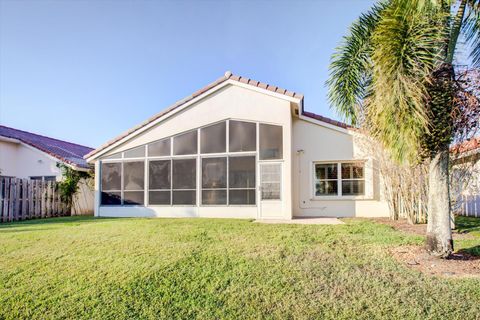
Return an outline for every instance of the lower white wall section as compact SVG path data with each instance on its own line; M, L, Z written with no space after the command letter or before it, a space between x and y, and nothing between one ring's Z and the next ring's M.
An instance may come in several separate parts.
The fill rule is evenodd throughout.
M388 216L388 205L386 202L371 200L328 200L326 201L316 201L308 207L300 205L295 207L294 217L384 217Z
M178 206L172 207L162 207L124 206L99 206L96 216L105 217L164 217L168 218L187 217L223 218L247 218L255 219L257 216L257 207L250 206L240 207L200 207L188 206L182 207Z

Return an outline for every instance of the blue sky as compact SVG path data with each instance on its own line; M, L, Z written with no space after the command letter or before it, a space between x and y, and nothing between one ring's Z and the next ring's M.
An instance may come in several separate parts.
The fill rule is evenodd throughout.
M96 147L223 75L225 70L305 94L305 110L336 118L335 112L329 108L324 83L327 78L330 57L351 23L374 2L370 0L302 1L110 1L26 1L0 0L0 124L90 146Z

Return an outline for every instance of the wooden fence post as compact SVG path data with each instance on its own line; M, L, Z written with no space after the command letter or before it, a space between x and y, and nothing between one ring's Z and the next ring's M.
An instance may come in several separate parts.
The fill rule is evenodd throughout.
M0 178L0 222L3 222L3 216L4 210L3 206L5 197L4 190L5 182L5 178Z
M13 221L17 221L19 220L20 210L20 181L22 180L15 179L15 187L14 202Z

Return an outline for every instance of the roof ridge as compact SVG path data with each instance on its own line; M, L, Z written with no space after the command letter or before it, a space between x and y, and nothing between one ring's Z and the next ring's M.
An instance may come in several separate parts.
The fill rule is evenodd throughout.
M37 136L54 140L61 142L70 144L78 146L83 147L94 150L94 148L83 145L76 143L71 142L64 140L59 139L50 137L43 135L27 131L10 127L9 126L1 125L0 123L0 127L1 127L17 131ZM20 140L22 139L14 138ZM1 136L2 136L1 132L0 135Z

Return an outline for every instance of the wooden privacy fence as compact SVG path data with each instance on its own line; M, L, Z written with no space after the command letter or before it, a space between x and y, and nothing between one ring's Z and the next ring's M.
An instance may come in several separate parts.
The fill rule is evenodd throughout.
M480 195L461 195L459 199L457 204L456 203L455 213L463 216L478 217L480 217Z
M15 221L38 218L43 218L59 216L66 216L70 214L66 204L61 199L60 194L57 190L57 183L51 181L45 182L38 180L33 180L13 178L0 178L0 222L8 222Z

